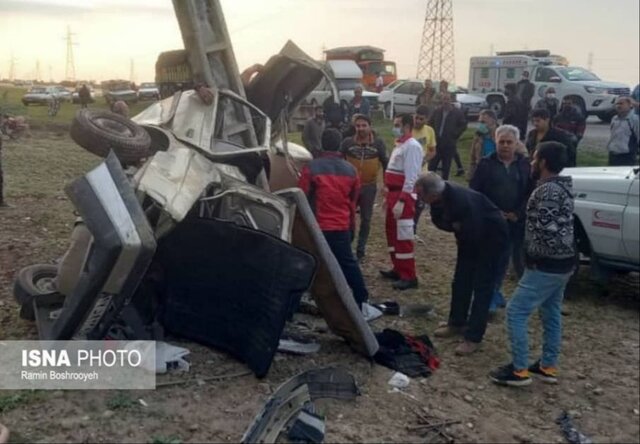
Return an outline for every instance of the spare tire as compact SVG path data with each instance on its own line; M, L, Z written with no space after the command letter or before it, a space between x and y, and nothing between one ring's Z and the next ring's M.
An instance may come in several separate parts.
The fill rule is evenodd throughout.
M151 144L151 139L148 133L143 128L127 118L109 111L81 109L76 114L71 124L70 131L71 138L79 145L92 153L104 158L112 150L123 164L135 163L150 155L149 148Z
M29 320L35 320L35 314L33 308L33 298L39 295L49 294L57 291L56 280L59 268L55 265L43 264L36 264L24 268L19 271L15 279L13 292L16 300L21 306L20 317Z

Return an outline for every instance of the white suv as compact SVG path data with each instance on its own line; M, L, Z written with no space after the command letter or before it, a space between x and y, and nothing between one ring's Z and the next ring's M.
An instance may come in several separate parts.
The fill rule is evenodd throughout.
M589 258L592 270L598 278L605 278L612 272L640 271L640 224L639 213L640 167L590 167L586 168L565 168L562 174L572 176L575 199L575 234L580 255Z

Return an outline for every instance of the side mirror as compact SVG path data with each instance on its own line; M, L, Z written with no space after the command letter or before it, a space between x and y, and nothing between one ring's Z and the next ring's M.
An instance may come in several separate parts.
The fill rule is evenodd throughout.
M553 76L549 78L549 82L554 83L561 83L561 78L558 76Z

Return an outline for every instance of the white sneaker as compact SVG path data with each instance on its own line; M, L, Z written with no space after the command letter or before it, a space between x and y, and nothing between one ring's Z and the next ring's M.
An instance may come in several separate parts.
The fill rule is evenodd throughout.
M364 317L367 322L370 322L382 316L383 315L382 311L379 310L368 303L365 301L362 305L362 313Z

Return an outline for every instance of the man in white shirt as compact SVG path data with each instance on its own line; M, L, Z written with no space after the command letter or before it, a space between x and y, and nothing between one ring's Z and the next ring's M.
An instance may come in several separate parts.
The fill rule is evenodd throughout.
M404 114L395 118L393 130L396 141L396 145L392 153L384 176L386 215L385 224L388 248L393 266L392 270L380 270L382 277L394 280L393 289L404 290L418 287L415 265L414 246L414 220L416 201L416 195L414 189L415 182L421 170L423 157L423 150L421 145L412 135L414 122L412 114Z
M384 86L384 80L381 72L378 72L377 75L375 82L375 84L376 92L379 93L381 92Z

